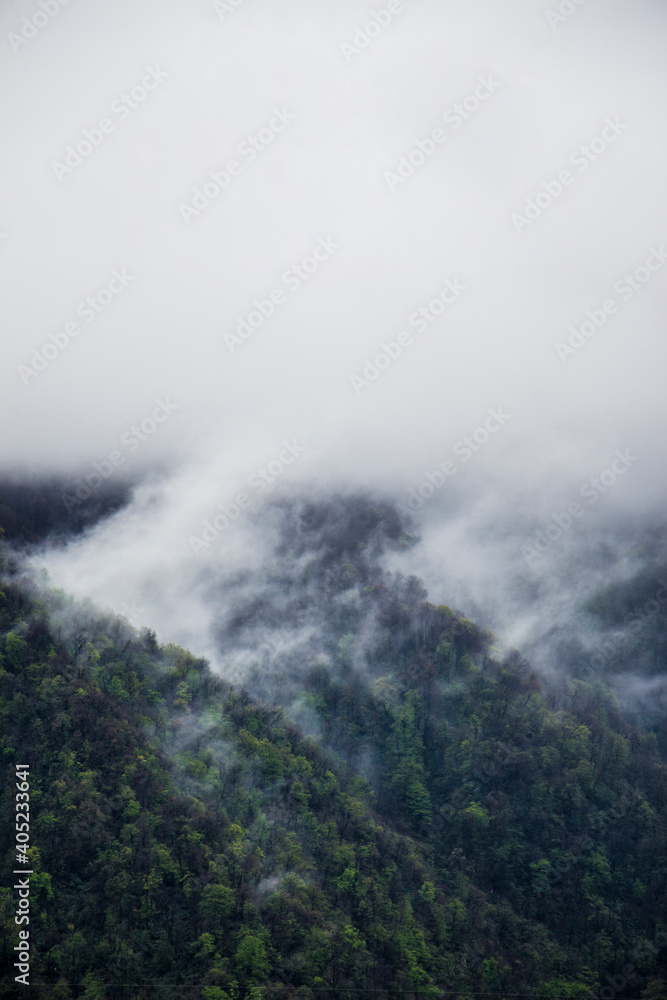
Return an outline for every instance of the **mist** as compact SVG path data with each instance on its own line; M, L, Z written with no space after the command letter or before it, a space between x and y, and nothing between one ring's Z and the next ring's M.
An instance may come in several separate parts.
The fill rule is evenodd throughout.
M11 2L0 16L7 51L0 73L7 92L0 255L4 273L0 467L7 477L62 476L64 515L95 497L103 482L133 483L131 502L79 539L31 553L30 566L63 587L193 650L233 677L267 641L272 654L312 642L316 619L286 630L260 622L230 647L228 624L248 601L277 606L281 585L273 572L282 533L275 507L359 496L396 505L413 544L376 553L382 571L423 577L433 602L452 604L530 655L546 674L566 669L562 635L591 660L609 630L583 609L603 587L646 575L660 587L665 480L664 395L667 246L664 183L665 7L656 0L566 2L337 4L238 2L58 5ZM298 581L303 555L289 565L289 580Z

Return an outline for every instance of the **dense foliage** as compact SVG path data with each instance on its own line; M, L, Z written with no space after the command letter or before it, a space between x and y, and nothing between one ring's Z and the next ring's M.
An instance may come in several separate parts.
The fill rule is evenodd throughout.
M79 478L68 480L54 477L49 483L37 477L12 480L4 479L0 482L0 534L12 541L24 543L36 543L47 537L65 537L82 532L102 518L111 514L127 502L130 494L130 484L115 480L100 482L101 476L89 477L94 489Z
M153 632L136 633L122 620L71 607L61 592L31 593L8 573L0 597L0 743L2 767L0 918L3 926L1 995L97 998L240 1000L246 997L351 998L365 995L427 997L486 995L664 1000L667 963L667 771L654 734L626 721L614 696L602 682L575 681L557 695L547 690L517 653L503 659L493 650L492 637L448 608L429 604L419 582L369 571L369 546L351 545L337 561L322 554L302 572L305 589L325 591L331 619L330 655L302 663L299 699L288 698L291 721L279 705L265 705L214 675L206 663L175 645L159 646ZM16 988L10 971L15 940L13 878L14 763L30 763L32 986ZM350 605L335 599L351 591L358 596ZM363 632L371 610L375 630ZM391 520L387 533L401 537Z

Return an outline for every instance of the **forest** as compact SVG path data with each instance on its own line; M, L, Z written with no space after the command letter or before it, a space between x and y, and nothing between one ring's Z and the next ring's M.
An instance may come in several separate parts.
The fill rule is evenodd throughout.
M243 683L230 682L189 651L47 587L38 587L24 575L18 547L54 531L53 493L35 497L0 489L0 519L5 535L0 566L0 738L2 769L0 916L2 927L0 996L98 1000L246 1000L352 1000L359 997L531 997L570 1000L664 1000L667 996L667 773L664 723L626 712L603 673L542 678L517 650L501 654L493 635L448 606L431 603L421 582L381 568L385 547L412 544L409 529L391 505L361 497L277 505L284 529L273 574L284 578L282 615L322 622L317 646L306 644L268 665L261 655ZM16 941L15 766L30 765L30 986L17 986L12 965ZM644 579L634 588L602 594L590 613L616 620L651 589ZM221 626L221 647L261 624L267 606L255 600ZM631 642L616 648L613 657L632 661L650 631L664 651L664 613L660 610ZM100 499L92 520L114 508Z

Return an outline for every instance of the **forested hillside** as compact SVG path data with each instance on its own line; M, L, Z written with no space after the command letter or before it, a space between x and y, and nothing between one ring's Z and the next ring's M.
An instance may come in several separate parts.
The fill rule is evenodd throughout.
M46 482L40 477L13 479L4 478L0 483L0 527L5 538L18 543L36 543L47 538L64 538L83 531L121 507L129 497L130 485L119 480L100 483L93 490L79 479L71 480L55 477Z
M491 636L448 607L431 604L420 582L381 570L377 557L385 544L410 544L404 527L390 508L356 502L344 514L333 504L290 506L273 579L283 579L283 615L296 622L328 614L325 637L275 661L270 679L260 657L244 688L217 677L205 661L119 619L72 605L64 593L29 588L6 553L0 606L0 698L2 755L2 996L216 1000L269 997L288 998L502 996L664 1000L667 971L667 769L656 735L638 719L631 722L602 680L549 685L517 653L501 656ZM31 767L31 987L14 984L14 764ZM221 626L221 647L261 624L268 606L258 600Z

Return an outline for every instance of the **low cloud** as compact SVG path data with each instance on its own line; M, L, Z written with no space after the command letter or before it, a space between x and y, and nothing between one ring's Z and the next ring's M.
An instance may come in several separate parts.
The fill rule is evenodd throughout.
M8 428L0 446L0 468L8 475L57 475L81 493L120 480L138 483L132 504L81 542L42 555L55 582L112 607L145 608L146 623L204 655L218 656L207 596L221 564L227 577L256 572L272 550L249 479L295 440L305 455L267 483L281 496L299 498L372 493L413 511L423 542L394 560L426 578L433 595L488 620L508 642L526 644L549 669L557 669L537 640L569 627L576 606L610 574L620 581L638 568L631 541L659 525L664 490L665 246L662 107L666 11L652 0L537 5L528 0L505 4L391 5L363 12L349 0L325 10L296 0L275 10L266 0L192 6L180 0L108 6L52 5L45 11L10 0L0 17L8 51L0 75L16 97L4 112L4 188L11 193L0 224L6 331L0 413ZM179 410L149 433L155 400L172 400ZM512 418L481 442L489 411L500 406ZM638 457L607 486L618 453ZM549 543L528 566L520 549L544 544ZM454 450L468 436L470 461ZM137 448L122 442L138 426ZM191 537L209 546L194 554Z

